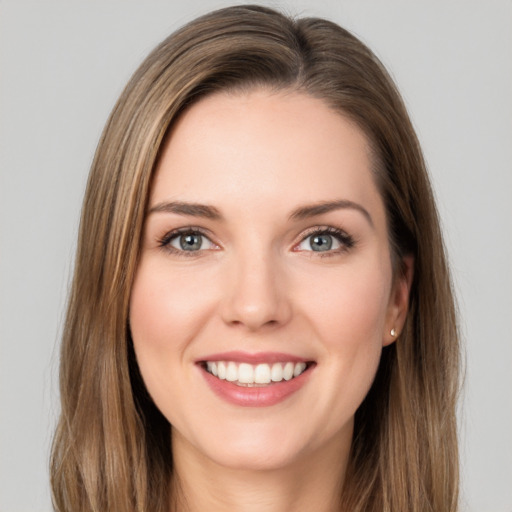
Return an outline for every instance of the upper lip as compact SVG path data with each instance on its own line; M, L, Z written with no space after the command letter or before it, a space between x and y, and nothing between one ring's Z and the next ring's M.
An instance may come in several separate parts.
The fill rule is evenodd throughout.
M229 351L220 353L210 354L197 360L196 362L200 363L208 361L230 361L242 363L257 364L263 363L292 362L296 363L301 362L310 362L313 360L306 358L286 353L276 352L266 352L250 353L242 351Z

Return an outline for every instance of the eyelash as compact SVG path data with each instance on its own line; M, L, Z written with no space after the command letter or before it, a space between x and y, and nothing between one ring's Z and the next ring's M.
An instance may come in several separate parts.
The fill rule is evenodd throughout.
M306 252L310 252L316 256L323 257L331 257L348 251L356 245L356 241L353 236L350 235L341 229L330 226L326 226L322 227L314 227L304 233L299 243L294 246L295 248L309 238L314 236L329 235L336 239L341 244L340 248L330 250L322 252L323 251L304 251Z
M298 243L294 245L294 249L309 238L313 236L329 235L333 237L341 244L340 248L324 251L300 251L296 250L296 252L310 252L320 257L329 257L351 250L356 244L355 239L350 235L341 229L330 226L315 227L308 230L304 233ZM169 232L157 240L158 246L162 249L176 255L186 257L195 257L204 250L192 251L180 250L170 245L171 241L177 237L183 235L197 235L205 237L210 241L210 235L202 229L190 226L177 229ZM213 241L212 244L216 245Z
M210 235L200 228L189 226L170 231L157 241L160 248L168 252L179 256L190 257L196 257L201 250L197 251L191 251L181 250L174 247L170 245L170 244L173 239L182 235L198 235L206 238L210 241Z

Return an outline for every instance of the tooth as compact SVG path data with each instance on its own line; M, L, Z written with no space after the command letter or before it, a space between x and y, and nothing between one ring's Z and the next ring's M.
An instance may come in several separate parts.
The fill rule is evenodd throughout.
M220 379L224 379L231 382L237 381L241 384L267 384L271 382L281 382L283 379L287 381L302 374L305 370L307 366L304 362L295 363L291 362L283 363L275 363L271 365L264 363L253 365L246 363L238 363L231 361L220 361L216 362L212 361L206 361L206 367L207 371Z
M294 364L291 362L287 362L289 363L286 363L283 370L283 374L284 380L288 381L288 380L292 379L294 370Z
M245 363L241 363L238 368L238 380L240 383L244 383L249 384L254 383L254 370L252 365Z
M225 362L221 361L220 360L217 364L218 377L223 380L226 379L226 366Z
M294 372L293 373L294 377L296 377L300 375L305 369L306 367L306 363L302 362L300 362L295 364Z
M270 383L271 379L271 372L269 364L258 364L254 371L254 382L260 384L265 384Z
M237 381L238 379L238 370L236 364L233 362L229 362L227 366L226 373L226 380L232 382Z
M274 363L271 370L271 380L275 382L278 382L283 380L283 372L282 365L279 363Z

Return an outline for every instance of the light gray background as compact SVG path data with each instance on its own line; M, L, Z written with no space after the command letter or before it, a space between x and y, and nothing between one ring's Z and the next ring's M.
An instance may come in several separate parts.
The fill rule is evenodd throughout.
M52 432L58 411L57 373L58 341L72 265L81 199L88 170L101 129L109 112L127 79L149 50L175 28L199 14L232 3L211 0L165 1L0 1L0 512L50 511L46 466ZM467 373L460 416L463 481L463 511L512 512L512 206L512 1L487 1L291 0L264 3L284 8L290 13L326 16L352 30L373 48L393 74L405 98L429 163L442 217L458 295L467 357Z

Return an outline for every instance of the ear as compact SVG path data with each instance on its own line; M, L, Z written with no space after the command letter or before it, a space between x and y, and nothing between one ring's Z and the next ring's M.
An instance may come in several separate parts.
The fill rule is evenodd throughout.
M383 346L386 346L396 341L404 326L408 310L410 292L412 284L414 272L414 257L412 255L403 257L399 268L396 273L390 295L383 338Z

